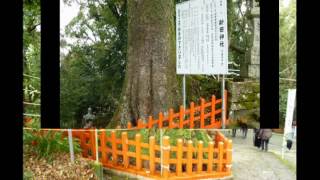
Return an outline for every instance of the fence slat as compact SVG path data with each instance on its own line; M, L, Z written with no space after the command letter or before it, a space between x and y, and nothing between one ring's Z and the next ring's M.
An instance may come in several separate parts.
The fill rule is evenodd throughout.
M154 174L155 170L155 148L154 150L155 142L155 138L154 136L150 136L149 139L149 160L150 174Z
M141 145L140 147L141 140L141 136L140 134L136 134L135 139L136 143L135 141L136 151L136 168L137 170L141 170Z
M102 161L102 163L105 164L107 163L106 148L106 141L105 137L106 135L105 131L102 131L100 134L100 146L102 157L101 155Z
M163 124L163 114L161 111L159 114L159 119L158 124L159 128L162 128Z
M205 105L205 101L202 97L201 99L200 114L200 128L204 128L204 112L205 114L204 110L205 111L204 103Z
M92 159L94 159L95 161L96 157L96 152L95 137L95 131L90 131L90 143L91 149Z
M153 124L153 120L152 116L149 116L148 123L148 128L152 128Z
M173 128L173 117L174 111L171 107L169 110L169 128Z
M170 170L169 169L169 165L170 151L169 136L164 136L163 139L163 165L162 163L163 170L163 174L164 178L168 178Z
M232 157L232 140L227 140L226 143L227 141L227 145L226 152L227 150L226 157L226 171L229 173L231 171Z
M181 176L182 172L182 159L183 151L182 147L183 145L183 141L182 139L178 139L177 142L177 163L176 167L177 171L177 176Z
M129 164L128 155L127 156L128 149L128 145L127 143L128 139L127 132L122 132L121 136L122 140L122 147L123 163L125 168L127 168Z
M131 122L128 122L127 127L129 129L133 128L132 127L132 126Z
M192 159L193 159L192 155L193 155L192 151L193 145L191 144L193 144L191 140L189 140L187 146L187 174L190 175L192 174Z
M214 148L214 142L210 141L212 142L209 142L208 149L208 162L207 169L208 173L211 173L212 172L213 162L213 155L214 151L213 146Z
M194 115L195 111L194 106L194 102L191 102L190 107L190 128L194 128Z
M184 116L184 107L182 106L180 106L179 117L179 128L183 128Z
M114 165L117 163L117 156L116 151L117 151L116 136L115 131L111 131L111 137L112 151L112 161Z
M224 90L224 98L225 96L224 101L224 114L223 114L225 121L227 118L227 90Z
M86 145L85 140L85 131L83 132L81 132L80 137L80 146L82 150L82 156L84 157L88 157L86 146L85 143Z
M202 163L203 157L203 141L199 141L198 144L198 150L197 155L198 159L197 168L197 172L200 173L202 172L202 167L203 161Z
M218 144L218 172L221 172L222 170L223 155L223 148L224 144L221 140Z
M213 95L211 99L211 125L215 123L215 113L216 105L215 100L216 102L216 97Z

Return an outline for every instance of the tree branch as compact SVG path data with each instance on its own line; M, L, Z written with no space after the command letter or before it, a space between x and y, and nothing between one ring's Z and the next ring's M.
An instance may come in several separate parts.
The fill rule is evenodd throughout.
M109 8L115 17L118 19L120 18L120 14L118 13L117 8L114 2L111 1L113 0L108 0L106 1Z
M231 43L230 44L230 48L235 51L236 51L241 54L245 54L245 49L243 49Z

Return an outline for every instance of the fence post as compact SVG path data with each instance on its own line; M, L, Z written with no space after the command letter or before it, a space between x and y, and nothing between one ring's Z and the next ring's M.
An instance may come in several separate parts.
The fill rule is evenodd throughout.
M207 169L208 173L211 173L212 171L213 159L214 147L213 149L214 145L214 144L211 140L211 142L209 142L208 149L208 162Z
M168 121L169 123L169 127L170 129L173 128L173 117L174 111L171 107L169 110L169 117Z
M158 122L159 128L162 128L163 122L163 114L161 111L159 114L159 118Z
M96 159L96 152L95 137L95 132L94 131L90 131L90 140L91 144L90 142L91 148L92 159Z
M216 103L216 98L213 94L211 101L211 124L212 126L215 122L215 117Z
M232 140L227 140L226 143L227 141L226 154L226 171L229 173L231 171L232 159Z
M154 174L155 168L155 148L154 150L155 142L155 138L154 136L150 136L149 139L149 160L150 174Z
M189 140L187 146L187 174L190 175L192 174L192 165L193 155L192 157L193 153L193 144L191 140Z
M220 141L218 144L218 172L221 172L222 170L223 155L223 149L224 143Z
M129 129L133 128L132 127L132 126L131 122L128 122L127 127Z
M112 151L112 161L115 166L117 162L117 155L116 153L117 149L116 140L116 136L115 131L111 131L111 137Z
M205 101L202 97L201 99L201 103L200 112L200 128L204 128L204 111L205 113L204 109L205 111L204 104L205 106Z
M102 159L102 164L106 164L107 163L106 148L106 142L105 135L106 137L105 132L106 131L102 131L100 135L101 144L100 148L101 146L101 151L102 157L101 155Z
M164 170L163 171L163 176L166 178L168 178L170 169L169 168L170 166L169 165L170 151L169 136L164 136L163 139L163 162L162 166Z
M127 168L129 164L129 162L127 154L128 150L128 146L127 141L128 141L127 132L122 132L122 151L123 159L124 167Z
M138 129L144 128L143 127L143 123L141 119L138 119Z
M194 113L195 111L194 106L194 102L191 102L190 107L190 128L194 128Z
M202 172L202 167L203 153L203 141L199 141L198 144L198 150L197 155L198 159L197 168L197 172L200 173Z
M179 128L183 128L184 118L184 107L182 106L180 106L179 117Z
M152 116L149 116L148 123L148 127L149 129L152 128L153 124L153 120Z
M181 176L182 172L182 160L183 150L182 145L183 147L183 143L182 139L178 139L177 142L177 163L176 167L177 171L177 176Z
M85 136L86 132L84 131L80 133L80 146L82 150L82 155L83 157L87 157L87 149L85 140L86 140Z
M136 134L135 137L135 139L136 143L135 141L136 151L136 166L137 170L140 170L141 168L141 136L140 134Z

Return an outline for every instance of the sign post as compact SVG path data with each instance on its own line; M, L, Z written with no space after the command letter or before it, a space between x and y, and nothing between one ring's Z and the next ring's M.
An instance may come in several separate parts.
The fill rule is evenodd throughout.
M226 0L217 0L213 1L207 0L191 0L176 4L176 37L177 61L176 66L177 74L183 75L183 105L186 106L186 98L185 75L206 75L223 74L222 84L222 124L224 129L225 124L224 89L224 75L228 73L228 51L227 18L227 7Z
M294 110L295 106L296 90L297 89L289 89L288 92L287 106L286 111L285 125L283 137L282 148L282 160L284 157L284 155L286 143L286 138L288 134L293 133L292 125Z

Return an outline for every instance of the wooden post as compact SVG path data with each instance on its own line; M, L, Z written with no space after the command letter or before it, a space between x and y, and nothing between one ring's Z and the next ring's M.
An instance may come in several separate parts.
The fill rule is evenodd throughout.
M197 155L198 159L197 168L197 172L200 173L202 172L202 165L203 161L202 163L203 157L203 141L199 141L198 144L198 150Z
M103 131L100 133L101 147L100 145L101 149L102 159L102 164L106 164L107 163L106 148L106 141L105 137L106 135L105 131Z
M136 143L135 141L136 151L136 168L137 170L141 170L141 136L140 134L136 134L135 139Z
M127 128L130 129L132 128L132 126L131 122L128 122Z
M168 178L169 174L169 163L170 155L170 151L169 136L164 136L163 139L163 165L162 163L163 170L163 174L164 178Z
M222 170L223 155L223 149L224 143L220 141L218 144L218 172L221 172Z
M122 132L122 147L123 163L125 168L127 168L129 164L129 160L127 155L128 149L128 145L127 143L128 139L127 132Z
M177 176L181 176L182 174L182 160L183 150L182 145L183 147L183 143L182 139L178 139L177 142L177 162L176 166L177 172Z
M223 113L224 117L225 122L227 119L227 90L224 90L224 115Z
M183 128L184 118L184 107L182 106L180 106L179 117L179 128Z
M149 160L150 174L154 174L155 170L155 148L154 150L155 142L155 138L154 136L150 136L149 139Z
M138 119L138 129L144 128L143 127L143 123L141 119Z
M194 102L191 102L190 107L190 127L191 129L194 128L194 113L195 111L194 106Z
M163 114L161 111L159 114L159 118L158 122L159 128L162 128L163 122Z
M226 158L226 168L227 172L230 172L231 171L232 159L232 140L228 140L226 141L227 143L226 151L227 149Z
M205 106L205 101L202 97L201 99L201 103L200 112L200 128L204 128L204 111L205 113L204 109L205 111L204 104Z
M173 117L174 111L171 107L169 110L169 120L168 118L169 123L169 127L170 129L173 128Z
M112 161L115 166L117 163L117 155L116 153L117 149L116 140L116 136L115 131L111 131L111 137L112 151Z
M211 173L212 172L213 160L214 148L214 144L211 140L211 142L209 142L208 149L208 162L207 169L208 173Z
M193 145L193 144L191 140L189 140L187 146L187 174L190 175L192 174L192 164L193 156L192 158L193 152L192 153Z
M91 149L92 159L94 159L95 161L96 157L96 153L95 138L95 132L94 131L90 131L90 141Z
M149 130L151 127L152 129L153 124L153 120L152 116L149 116L148 125Z
M80 137L80 146L82 150L82 155L83 157L87 157L88 156L87 151L85 139L86 139L85 136L85 131L83 132L81 132Z
M216 103L216 98L213 94L211 101L211 124L212 126L215 122L215 117Z

